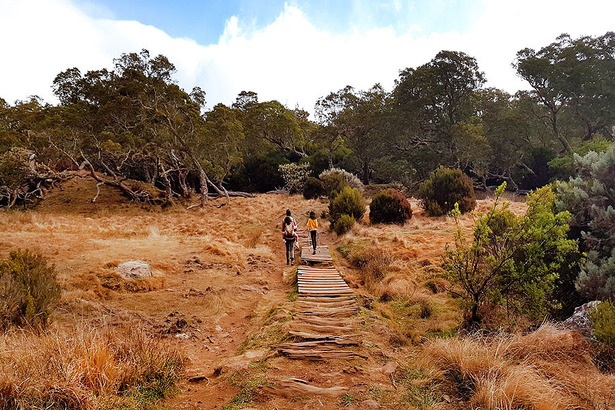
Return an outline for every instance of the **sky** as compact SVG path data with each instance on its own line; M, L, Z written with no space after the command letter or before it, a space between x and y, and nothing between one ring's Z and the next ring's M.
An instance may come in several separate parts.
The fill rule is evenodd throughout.
M425 64L441 50L462 51L476 58L487 79L487 85L513 92L529 87L515 73L511 65L518 50L529 47L538 49L551 43L562 32L573 36L598 35L614 30L615 1L605 0L371 0L0 0L0 97L11 103L36 95L51 103L57 103L51 87L55 75L73 66L85 71L112 67L113 59L124 53L148 49L152 55L163 54L178 68L174 79L187 91L198 85L207 93L208 108L220 103L230 105L242 90L257 91L260 101L276 99L291 108L300 107L311 112L318 98L349 85L365 90L378 82L391 91L400 70Z

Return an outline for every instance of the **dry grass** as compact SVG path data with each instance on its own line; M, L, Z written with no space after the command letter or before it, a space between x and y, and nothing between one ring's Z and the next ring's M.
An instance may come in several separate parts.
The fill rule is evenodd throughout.
M6 333L0 340L0 409L29 408L86 409L103 407L142 408L148 403L163 398L176 390L176 382L182 377L184 359L177 351L149 337L135 325L116 328L106 326L94 328L85 324L68 329L54 329L42 335L21 331Z
M511 409L524 408L547 409L583 408L606 409L615 407L615 376L600 373L591 360L589 347L578 333L545 323L535 332L525 335L505 335L491 338L474 336L457 339L438 339L425 346L424 354L431 359L433 368L441 372L440 379L446 381L452 392L457 398L476 407L494 409Z

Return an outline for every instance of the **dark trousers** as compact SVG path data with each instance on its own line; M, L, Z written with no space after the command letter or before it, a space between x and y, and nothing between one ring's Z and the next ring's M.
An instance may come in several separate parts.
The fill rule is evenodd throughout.
M295 238L291 238L293 239L285 239L287 264L288 263L290 259L291 261L294 260L294 250Z
M313 249L316 250L317 248L317 231L315 230L311 230L313 231L310 231L311 238Z

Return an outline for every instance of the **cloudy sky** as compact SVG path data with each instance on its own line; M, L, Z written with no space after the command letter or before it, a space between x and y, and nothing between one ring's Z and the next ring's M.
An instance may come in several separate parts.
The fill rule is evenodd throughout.
M50 88L55 75L72 66L84 71L111 66L113 58L123 53L148 49L150 54L165 54L177 67L176 79L185 90L198 85L207 92L208 107L220 102L230 105L241 90L257 91L261 100L277 99L291 108L297 105L311 111L317 98L348 85L364 89L378 82L390 90L400 69L424 64L442 49L464 51L476 58L490 85L512 92L527 87L516 75L511 65L517 51L526 47L539 48L548 44L564 31L572 36L601 35L615 28L615 0L605 0L225 0L0 0L0 96L10 102L36 94L49 102L56 103Z

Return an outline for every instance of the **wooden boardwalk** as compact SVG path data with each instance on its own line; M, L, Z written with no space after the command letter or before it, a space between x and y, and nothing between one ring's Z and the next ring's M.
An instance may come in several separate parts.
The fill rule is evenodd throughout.
M292 359L313 360L352 359L366 359L366 356L358 352L361 342L359 338L353 331L359 322L356 316L359 308L352 290L333 266L316 267L303 265L297 268L298 298L296 304L299 309L298 313L294 316L289 334L296 341L278 345L278 351L283 355ZM327 246L318 246L317 253L313 255L313 249L308 243L308 237L299 233L302 246L301 258L304 263L332 263L332 256Z

